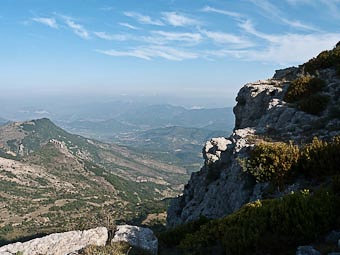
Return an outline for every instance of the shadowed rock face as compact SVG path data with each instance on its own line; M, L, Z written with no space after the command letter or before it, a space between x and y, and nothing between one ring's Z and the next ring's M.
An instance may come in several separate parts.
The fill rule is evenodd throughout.
M249 150L254 144L254 140L268 136L273 140L303 142L315 136L326 139L340 134L340 118L329 118L330 109L338 100L340 93L340 81L334 70L330 69L319 70L318 76L326 82L327 86L324 92L331 98L327 109L318 116L305 113L299 110L292 105L285 102L283 98L291 81L301 75L296 67L276 72L275 78L247 84L240 90L236 99L237 103L234 109L236 120L234 132L229 138L215 138L208 142L203 149L204 165L200 171L192 174L190 181L185 187L183 195L173 200L168 210L167 222L169 227L197 219L201 216L205 216L209 218L218 218L230 214L246 203L263 198L263 192L267 184L256 184L253 178L243 172L238 158L248 157ZM298 189L299 185L297 184L287 188L287 190Z

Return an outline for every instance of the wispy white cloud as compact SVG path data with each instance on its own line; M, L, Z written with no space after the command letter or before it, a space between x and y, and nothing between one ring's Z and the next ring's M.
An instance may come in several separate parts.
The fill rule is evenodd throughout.
M267 0L250 0L253 4L262 9L265 13L265 15L273 20L279 21L296 29L305 30L315 31L319 31L319 29L312 25L302 23L301 21L297 20L291 20L285 17L284 18L284 14L278 7Z
M253 45L253 43L249 41L249 40L243 37L238 36L233 34L220 32L213 31L201 30L201 34L202 33L210 39L211 39L215 42L221 44L232 44L232 47L235 48L245 48L249 47Z
M124 27L126 27L133 30L139 30L139 28L128 23L122 22L118 24Z
M315 0L287 0L285 1L292 5L305 4L313 4L317 1Z
M284 23L289 25L290 26L298 29L314 31L318 31L320 29L318 29L313 26L305 24L297 20L290 20L285 18L281 18L282 22L284 22Z
M156 36L155 40L157 40L157 38L161 40L168 41L182 41L192 43L199 43L202 39L202 37L200 33L188 33L190 32L184 33L173 32L159 31L152 31L151 33Z
M66 25L70 28L71 28L74 33L80 37L84 39L88 39L90 38L90 34L82 25L75 22L72 17L66 16L61 16L63 19Z
M33 21L39 23L43 24L52 28L58 29L58 25L55 19L56 18L37 17L39 18L32 18Z
M176 12L164 12L162 13L163 17L163 20L167 23L173 26L178 27L188 26L193 25L198 25L202 23L199 21L188 17L182 14L180 14Z
M162 58L167 60L176 61L181 61L187 59L193 59L198 58L198 55L195 53L177 49L176 48L161 46L146 46L144 47L139 47L124 51L114 50L95 50L98 52L109 56L116 57L133 57L140 58L146 60L151 60L155 58Z
M323 50L331 48L339 41L340 33L331 33L319 32L307 34L297 34L293 33L285 34L269 34L258 31L249 19L245 22L239 25L246 32L256 37L265 41L261 49L257 48L246 50L231 51L231 50L220 52L221 56L223 54L254 61L261 61L281 64L286 65L302 63L313 57Z
M163 26L164 24L161 20L153 19L149 16L140 14L141 13L133 12L124 12L124 15L128 17L130 17L136 19L139 23L144 24L154 25L159 26Z
M239 24L239 27L245 31L246 32L257 37L268 41L273 43L277 42L278 38L277 37L270 34L263 33L255 29L254 24L250 21L252 20L247 20Z
M243 15L239 13L226 10L219 9L208 6L206 6L200 11L207 12L216 13L232 17L233 18L239 19L243 18Z
M129 39L129 37L128 35L120 34L109 34L105 32L93 32L98 38L106 40L115 41L125 41Z

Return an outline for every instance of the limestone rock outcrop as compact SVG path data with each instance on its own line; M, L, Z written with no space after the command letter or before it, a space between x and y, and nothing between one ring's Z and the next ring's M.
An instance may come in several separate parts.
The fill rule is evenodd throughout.
M328 107L319 115L313 115L302 111L293 105L284 101L284 96L291 82L303 74L303 70L298 68L290 68L277 71L273 78L246 84L239 92L236 99L237 103L234 110L236 120L233 134L228 138L214 138L207 142L203 150L204 165L199 172L193 173L181 196L173 199L169 208L167 222L169 227L197 219L201 216L212 218L218 218L230 214L246 203L265 198L263 194L267 184L258 184L242 170L239 160L249 155L249 148L253 146L255 140L260 140L264 138L269 138L274 141L292 141L299 143L309 140L315 136L322 138L329 138L340 134L340 119L331 117L332 106L339 106L340 84L340 78L333 69L320 70L317 74L327 85L324 92L329 98ZM298 183L286 188L289 192L299 188Z

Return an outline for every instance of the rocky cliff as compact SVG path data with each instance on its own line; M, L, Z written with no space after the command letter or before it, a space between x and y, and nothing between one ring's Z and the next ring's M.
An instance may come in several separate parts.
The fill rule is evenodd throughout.
M256 183L254 179L242 170L239 159L247 157L252 146L258 141L264 140L292 142L299 144L310 140L315 136L325 139L340 134L340 121L337 112L339 108L340 80L335 67L320 68L311 75L305 71L305 65L297 67L276 71L273 78L247 84L242 87L236 98L237 104L234 108L236 120L233 134L228 138L215 138L207 142L203 149L204 165L199 172L193 173L189 182L185 187L183 195L173 200L168 212L167 222L170 227L197 219L201 216L205 216L209 218L219 218L234 212L246 203L265 198L267 183ZM304 111L295 104L286 102L285 96L289 87L293 82L302 77L314 77L323 81L326 86L317 94L327 98L327 105L317 114L311 114ZM282 190L278 196L299 188L299 181Z

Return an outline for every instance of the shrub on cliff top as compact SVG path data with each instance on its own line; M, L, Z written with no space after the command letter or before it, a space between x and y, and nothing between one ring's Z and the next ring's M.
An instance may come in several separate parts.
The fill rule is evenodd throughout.
M312 142L303 146L299 149L296 145L279 142L272 143L264 142L254 146L248 159L240 161L244 171L254 176L257 182L271 182L280 188L284 185L285 180L292 174L302 173L304 175L308 177L319 178L340 174L340 136L336 136L329 142L314 138Z
M242 163L244 171L249 173L255 177L256 181L261 182L265 182L270 181L277 186L282 187L285 179L290 172L293 165L297 163L299 156L299 148L291 143L276 142L276 143L263 142L263 143L256 145L250 153L250 157Z
M303 76L293 81L289 87L285 95L284 100L287 102L293 103L306 98L307 97L319 92L325 87L325 82L322 80L318 78L314 78L310 76Z
M340 42L339 42L334 49L328 51L324 51L320 53L317 57L310 60L306 63L303 65L306 72L310 74L315 74L316 70L334 67L338 66L340 63Z
M297 108L305 112L316 115L320 113L325 110L328 104L329 98L328 96L323 95L319 93L326 85L324 81L318 78L313 77L309 76L303 76L293 81L288 88L284 98L285 101L291 103L296 103Z
M222 219L212 221L207 224L202 226L199 231L188 235L183 239L180 246L185 249L194 251L218 241L221 242L227 254L249 254L255 251L273 254L278 251L293 249L299 244L308 243L313 241L336 226L334 224L339 216L339 198L330 191L324 190L311 195L308 191L300 192L282 197L277 199L258 201L244 206L238 211Z

